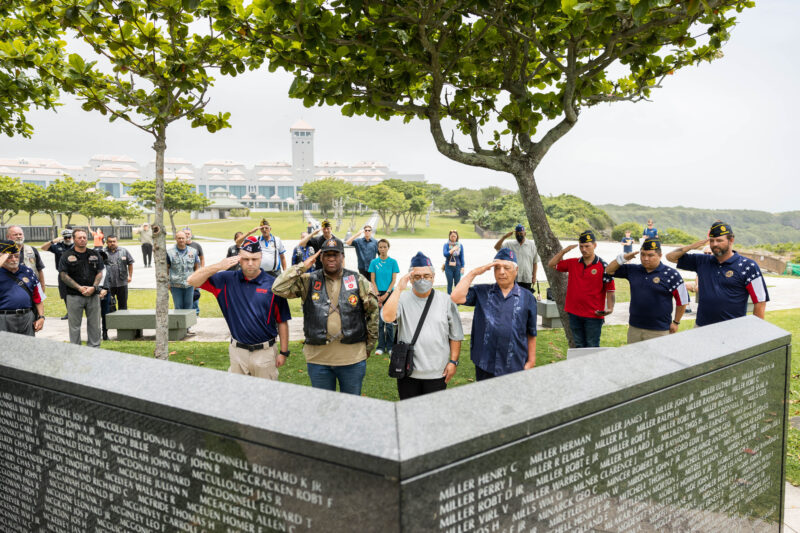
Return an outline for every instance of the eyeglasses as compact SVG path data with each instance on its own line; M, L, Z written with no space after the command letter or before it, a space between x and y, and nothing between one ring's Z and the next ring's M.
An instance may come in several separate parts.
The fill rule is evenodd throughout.
M364 229L365 232L372 232L372 229Z
M409 278L413 281L417 281L424 280L430 281L433 280L433 276L431 275L416 275Z

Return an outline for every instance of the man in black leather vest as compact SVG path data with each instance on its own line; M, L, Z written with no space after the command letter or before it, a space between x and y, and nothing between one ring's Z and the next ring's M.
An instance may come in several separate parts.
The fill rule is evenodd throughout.
M374 349L377 340L378 308L376 295L370 292L370 282L357 272L344 269L344 246L340 239L333 237L323 243L319 251L306 259L303 263L292 266L277 278L272 287L272 293L285 298L301 298L303 303L305 343L304 352L307 361L308 373L313 387L336 391L337 380L341 392L360 395L362 382L366 372L366 360ZM322 269L306 273L321 254Z

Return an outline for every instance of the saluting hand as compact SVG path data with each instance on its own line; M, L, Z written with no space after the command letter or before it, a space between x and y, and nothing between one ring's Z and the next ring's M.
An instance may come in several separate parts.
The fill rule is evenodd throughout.
M218 264L221 270L226 270L238 264L239 264L239 255L234 255L236 256L227 257L220 261Z
M402 276L398 282L395 290L400 291L407 289L410 278L410 272Z
M562 253L565 254L574 249L578 247L578 244L571 244L562 249Z
M689 246L688 250L699 249L706 245L709 241L709 239L705 239L696 242Z
M632 260L635 257L640 253L640 249L639 251L636 251L630 252L624 255L625 260L628 261Z
M10 256L10 254L6 253L0 253L0 267L2 267L2 266Z
M469 273L474 277L482 274L493 268L499 261L495 260L490 263L476 268Z
M320 255L321 251L321 249L314 254L308 258L303 262L304 267L307 269L314 265L318 256Z

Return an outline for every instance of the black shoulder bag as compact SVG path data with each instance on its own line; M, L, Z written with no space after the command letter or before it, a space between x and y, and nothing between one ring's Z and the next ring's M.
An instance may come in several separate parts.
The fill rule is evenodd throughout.
M410 344L401 341L394 344L391 354L389 370L389 376L398 379L410 376L414 368L414 347L432 302L435 292L431 288L431 292L427 300L415 332Z

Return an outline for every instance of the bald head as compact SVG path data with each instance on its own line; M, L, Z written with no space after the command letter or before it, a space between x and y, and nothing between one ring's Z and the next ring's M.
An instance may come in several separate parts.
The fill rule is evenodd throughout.
M12 225L7 228L6 234L6 238L15 242L20 245L24 242L24 232L20 226L16 225Z

